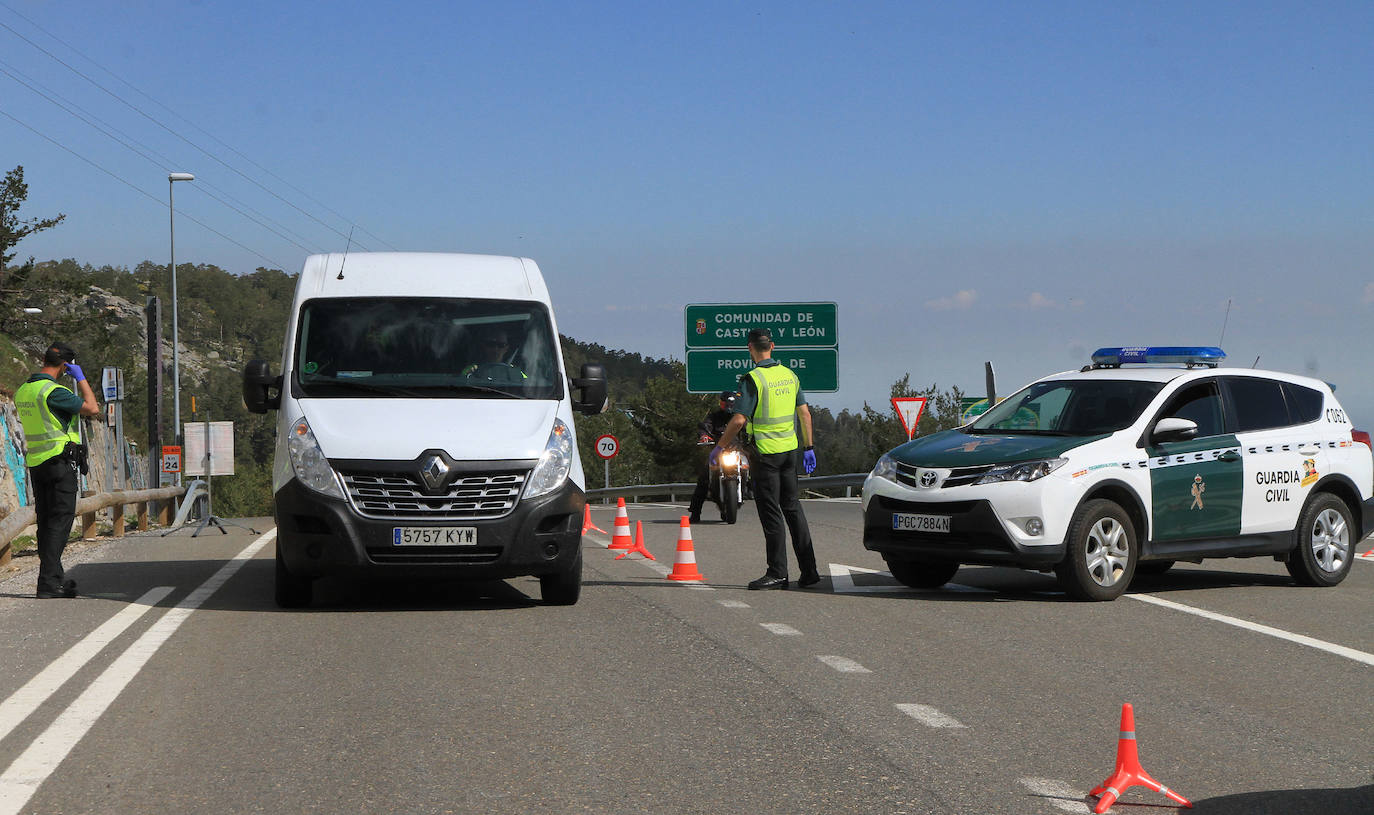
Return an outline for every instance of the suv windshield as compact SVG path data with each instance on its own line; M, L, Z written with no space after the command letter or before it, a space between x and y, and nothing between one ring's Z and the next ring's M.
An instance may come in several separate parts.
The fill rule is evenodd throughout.
M309 300L301 306L293 379L306 397L397 397L561 399L562 391L550 318L540 303L482 299L403 297L399 298L337 298Z
M1036 383L1001 401L966 428L968 433L1016 433L1075 436L1111 433L1131 425L1163 387L1163 382L1076 379Z

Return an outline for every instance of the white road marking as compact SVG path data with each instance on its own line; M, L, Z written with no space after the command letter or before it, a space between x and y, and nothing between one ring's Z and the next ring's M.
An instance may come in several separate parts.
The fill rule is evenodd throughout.
M774 634L782 636L801 636L800 631L788 625L781 623L759 623L762 627Z
M0 704L0 741L6 736L103 649L173 591L173 587L159 587L150 590L131 604L125 607L70 648Z
M750 608L750 605L742 601L730 599L717 600L723 606L729 608Z
M1053 779L1029 778L1021 778L1020 783L1035 795L1047 799L1049 803L1062 811L1082 815L1089 815L1093 811L1085 801L1086 796L1083 791L1066 782Z
M40 786L53 772L145 665L188 617L277 534L272 528L238 554L155 623L99 676L84 691L0 776L0 815L13 815L20 812Z
M817 658L821 661L837 671L845 673L871 673L873 672L853 660L841 656L827 655L818 655Z
M914 589L899 583L888 571L830 563L829 569L832 580L832 591L836 593L889 593L935 591L994 593L993 589L984 589L953 583L949 583L932 590ZM883 576L894 582L888 584L866 585L856 585L853 578L854 574Z
M1270 636L1330 653L1361 663L1374 666L1374 655L1343 646L1241 619L1197 608L1146 594L1127 594L1126 596L1140 601L1157 605Z
M903 713L920 722L932 728L967 728L964 724L933 707L927 705L900 703L895 706Z

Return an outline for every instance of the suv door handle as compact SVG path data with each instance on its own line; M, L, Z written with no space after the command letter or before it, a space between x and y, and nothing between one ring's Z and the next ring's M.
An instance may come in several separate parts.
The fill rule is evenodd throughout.
M1238 451L1232 450L1227 450L1217 456L1217 461L1230 462L1239 460L1241 457Z

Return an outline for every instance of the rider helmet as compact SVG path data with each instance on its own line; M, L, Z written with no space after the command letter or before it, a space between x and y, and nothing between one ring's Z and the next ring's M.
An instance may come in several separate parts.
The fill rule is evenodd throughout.
M719 396L720 406L722 410L729 410L734 404L739 395L736 391L721 391Z

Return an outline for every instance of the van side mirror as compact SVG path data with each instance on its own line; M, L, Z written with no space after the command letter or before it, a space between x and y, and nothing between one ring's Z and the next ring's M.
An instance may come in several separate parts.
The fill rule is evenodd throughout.
M581 391L581 398L574 398L571 403L574 410L587 415L596 415L605 411L608 405L607 384L603 365L591 363L584 363L581 369L581 376L571 380L571 387Z
M264 414L269 409L278 409L280 405L282 376L271 376L267 361L251 360L246 364L243 375L243 399L246 407L251 413Z
M1198 425L1194 421L1177 417L1163 418L1156 424L1151 434L1151 443L1184 441L1194 438L1198 431Z

